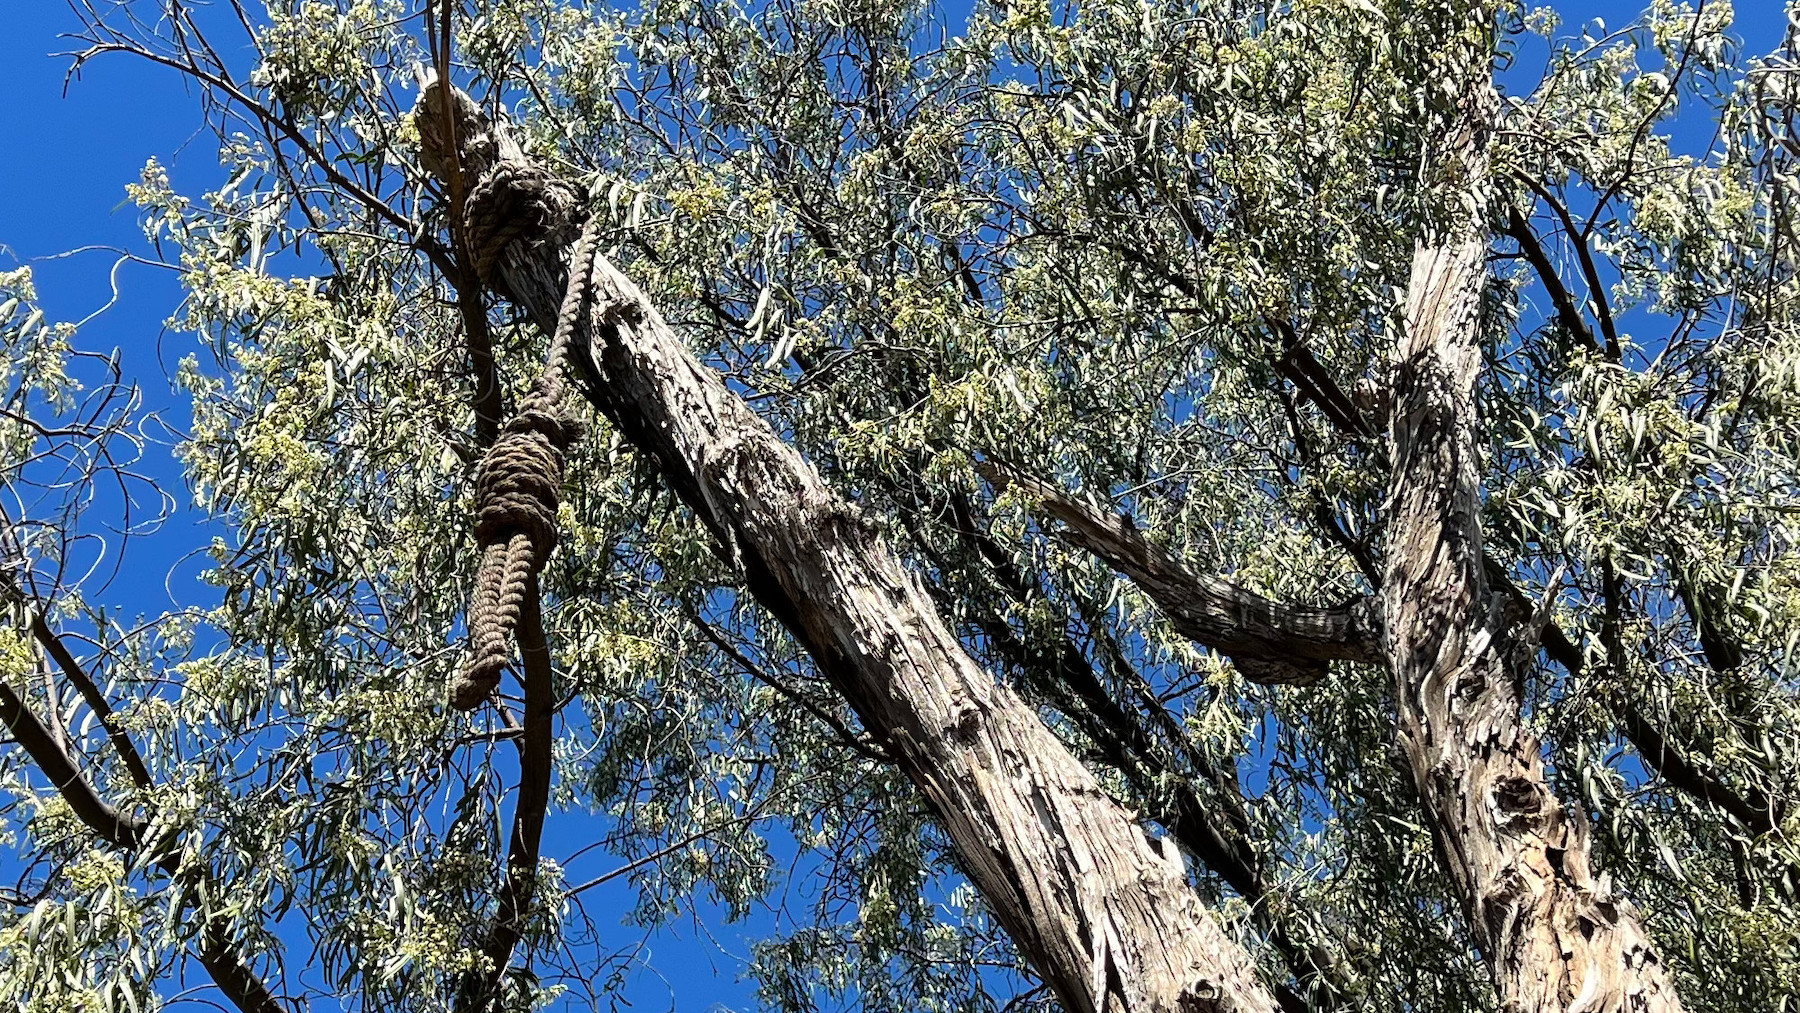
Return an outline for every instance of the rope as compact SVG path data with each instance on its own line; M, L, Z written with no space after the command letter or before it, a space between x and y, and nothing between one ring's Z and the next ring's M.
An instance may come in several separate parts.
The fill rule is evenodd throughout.
M500 161L484 172L466 196L463 218L464 232L478 277L485 282L493 280L500 255L513 240L548 235L571 216L579 200L573 188L549 170L523 161Z
M502 430L482 461L477 481L476 540L483 553L468 611L470 651L450 688L451 705L465 711L478 706L492 694L512 656L509 644L533 578L540 572L558 541L557 514L565 451L581 436L581 424L566 410L567 388L562 369L587 309L597 243L597 219L590 219L572 253L568 282L545 366L517 414ZM465 226L479 271L485 279L509 242L542 225L542 218L555 210L530 197L545 194L545 182L510 170L502 162L471 191ZM534 211L511 220L502 211L525 206ZM513 190L523 177L529 184Z

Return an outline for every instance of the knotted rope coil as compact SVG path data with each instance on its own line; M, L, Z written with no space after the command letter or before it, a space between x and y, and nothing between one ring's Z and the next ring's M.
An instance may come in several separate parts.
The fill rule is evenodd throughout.
M540 237L555 232L561 224L571 219L580 198L572 186L548 170L526 162L499 161L482 174L467 194L462 222L464 233L478 277L485 282L493 280L500 255L515 239Z
M512 657L509 645L534 577L540 572L558 541L557 514L565 451L580 437L581 425L567 409L563 365L587 310L597 243L596 220L591 218L572 252L567 285L545 367L514 418L505 425L483 459L477 481L476 539L483 553L468 611L469 652L449 691L452 705L465 711L478 706L492 694ZM523 194L492 182L505 165L495 167L471 192L465 228L477 260L477 269L485 278L507 243L535 229L543 229L554 208L530 201L531 194L544 192L541 183ZM532 207L522 225L508 220L502 210Z

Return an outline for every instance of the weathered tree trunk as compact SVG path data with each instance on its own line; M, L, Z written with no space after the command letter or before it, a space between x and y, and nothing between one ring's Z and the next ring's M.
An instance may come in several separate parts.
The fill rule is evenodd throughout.
M1390 433L1393 462L1387 497L1388 542L1382 599L1389 659L1395 677L1400 739L1451 881L1458 891L1505 1008L1512 1011L1674 1011L1681 1007L1633 906L1591 872L1585 821L1567 813L1545 782L1539 741L1522 720L1520 690L1532 650L1517 642L1523 619L1489 588L1482 561L1475 386L1481 364L1480 317L1488 243L1484 228L1488 133L1494 107L1487 50L1472 46L1458 69L1466 76L1462 96L1430 150L1432 179L1464 196L1418 244L1411 269L1403 332L1396 351Z
M1160 850L1026 704L973 662L879 534L713 372L699 363L632 282L602 258L595 269L588 394L717 538L723 554L744 572L747 587L806 646L820 668L917 785L955 844L964 869L1022 952L1072 1013L1272 1011L1276 1005L1241 947L1225 935L1190 888L1175 849ZM552 326L564 287L564 236L552 234L507 245L498 262L499 282L541 325ZM473 178L543 175L459 93L452 104L460 167ZM442 88L433 83L423 94L419 119L427 165L439 165L446 150Z

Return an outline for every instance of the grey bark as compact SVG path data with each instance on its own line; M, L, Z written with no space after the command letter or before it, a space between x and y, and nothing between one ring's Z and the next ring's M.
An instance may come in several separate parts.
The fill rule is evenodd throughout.
M975 664L877 531L709 369L701 365L632 282L602 257L595 268L587 393L710 530L753 594L805 645L821 669L923 794L956 847L962 866L1026 958L1073 1013L1272 1011L1276 1005L1242 948L1226 935L1190 888L1178 854L1156 846L1025 703ZM499 260L500 285L542 326L552 326L565 283L564 235L554 233L511 243ZM534 172L510 138L457 93L451 119L462 171L483 175L498 165ZM427 166L440 166L449 144L442 127L445 90L434 83L422 94L419 123Z
M1464 80L1456 108L1447 112L1430 150L1432 181L1463 198L1416 246L1407 290L1404 326L1393 364L1385 579L1381 591L1389 660L1395 680L1400 740L1446 868L1490 969L1504 1008L1519 1012L1676 1011L1681 1006L1633 905L1591 870L1585 818L1567 812L1545 782L1540 742L1522 718L1521 687L1531 653L1515 644L1523 619L1488 583L1483 564L1475 387L1482 361L1480 321L1488 238L1483 224L1488 135L1494 107L1489 51L1470 45L1456 62Z
M1233 658L1251 681L1276 684L1310 684L1324 674L1323 662L1341 660L1387 665L1377 604L1371 595L1325 609L1274 602L1211 575L1198 574L1153 543L1127 518L1067 495L1044 481L1003 471L993 465L977 465L997 484L1016 484L1030 492L1044 516L1069 525L1057 534L1117 569L1144 589L1178 631L1200 645ZM1616 692L1611 700L1618 728L1648 766L1677 790L1721 811L1754 836L1770 832L1780 823L1780 804L1753 785L1734 789L1720 775L1703 748L1675 741L1628 696ZM1583 653L1558 626L1537 615L1532 624L1545 623L1537 636L1546 655L1574 676L1585 670ZM1533 606L1506 582L1491 556L1483 561L1492 589L1515 614L1523 614ZM1226 879L1248 897L1244 887L1226 871ZM991 630L989 637L1003 637L1006 630Z
M1395 679L1400 741L1448 873L1505 1007L1516 1012L1676 1011L1681 1004L1632 904L1591 869L1586 823L1566 811L1545 782L1539 741L1523 719L1520 693L1537 640L1509 587L1489 585L1482 545L1474 394L1481 362L1480 319L1488 238L1484 227L1487 131L1493 112L1489 54L1465 55L1462 103L1445 117L1428 169L1445 191L1465 197L1417 246L1408 284L1404 331L1395 354L1389 414L1392 461L1386 507L1389 539L1377 616L1357 601L1327 611L1277 604L1215 577L1196 574L1145 538L1128 520L1071 498L1053 486L988 467L990 480L1024 484L1046 515L1067 525L1061 534L1134 580L1185 636L1233 658L1247 677L1262 682L1312 682L1336 659L1388 663Z
M1330 608L1279 603L1217 577L1195 573L1165 550L1151 543L1129 518L1077 500L1046 482L983 464L982 473L997 485L1015 484L1035 498L1044 513L1066 525L1061 535L1127 576L1153 600L1180 634L1231 658L1248 680L1266 684L1311 684L1326 675L1331 660L1377 662L1381 660L1374 610L1364 597Z

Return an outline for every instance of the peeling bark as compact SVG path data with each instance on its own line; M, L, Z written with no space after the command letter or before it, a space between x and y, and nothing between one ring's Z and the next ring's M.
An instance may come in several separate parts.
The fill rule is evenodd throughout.
M1146 815L1204 866L1237 892L1293 980L1272 980L1275 997L1284 1013L1324 1013L1346 1006L1344 968L1334 953L1299 931L1262 856L1252 847L1248 811L1234 765L1217 766L1191 744L1180 722L1140 679L1113 639L1095 629L1101 661L1091 661L1067 633L1044 644L1020 635L982 597L955 599L946 585L935 583L929 589L941 608L973 604L965 619L987 639L992 654L1021 679L1028 695L1034 691L1074 725L1091 744L1084 761L1098 762L1121 773L1146 808ZM1027 601L1043 589L976 520L970 503L960 495L927 501L929 512L948 511L958 540L986 563L997 588L1015 602ZM955 569L918 527L903 515L900 521L925 559L942 574ZM1102 665L1122 684L1136 682L1142 711L1122 706L1101 677ZM1379 656L1379 641L1370 636L1364 646Z
M1124 515L1105 516L1097 507L1075 500L1049 484L985 464L977 467L995 485L1015 484L1037 498L1044 512L1067 526L1061 536L1126 575L1156 603L1177 631L1195 642L1230 657L1247 679L1262 684L1310 684L1326 676L1332 659L1379 663L1382 659L1373 610L1362 597L1331 609L1279 603L1217 577L1195 573L1151 541Z
M1381 592L1389 657L1396 682L1399 738L1450 878L1466 909L1468 924L1489 965L1504 1008L1511 1011L1673 1011L1682 1008L1633 905L1590 869L1586 822L1565 810L1544 779L1541 743L1523 721L1521 691L1526 660L1514 641L1524 628L1507 595L1490 589L1483 565L1474 393L1482 358L1479 336L1487 241L1479 192L1488 173L1486 147L1493 102L1486 52L1467 58L1463 94L1432 154L1438 179L1465 192L1468 202L1422 238L1415 251L1393 376L1386 578Z
M711 531L728 561L743 570L746 586L805 645L821 669L923 794L956 846L963 868L1023 954L1072 1013L1272 1011L1277 1007L1242 948L1227 937L1188 885L1178 854L1156 846L1022 700L979 668L937 614L920 584L855 508L828 490L815 470L681 343L640 289L602 258L595 267L587 393ZM552 234L510 244L498 264L505 289L542 327L553 323L564 287L566 236ZM454 120L463 170L478 175L498 163L527 164L514 143L458 94ZM428 165L442 164L444 89L433 83L423 94L419 125Z

